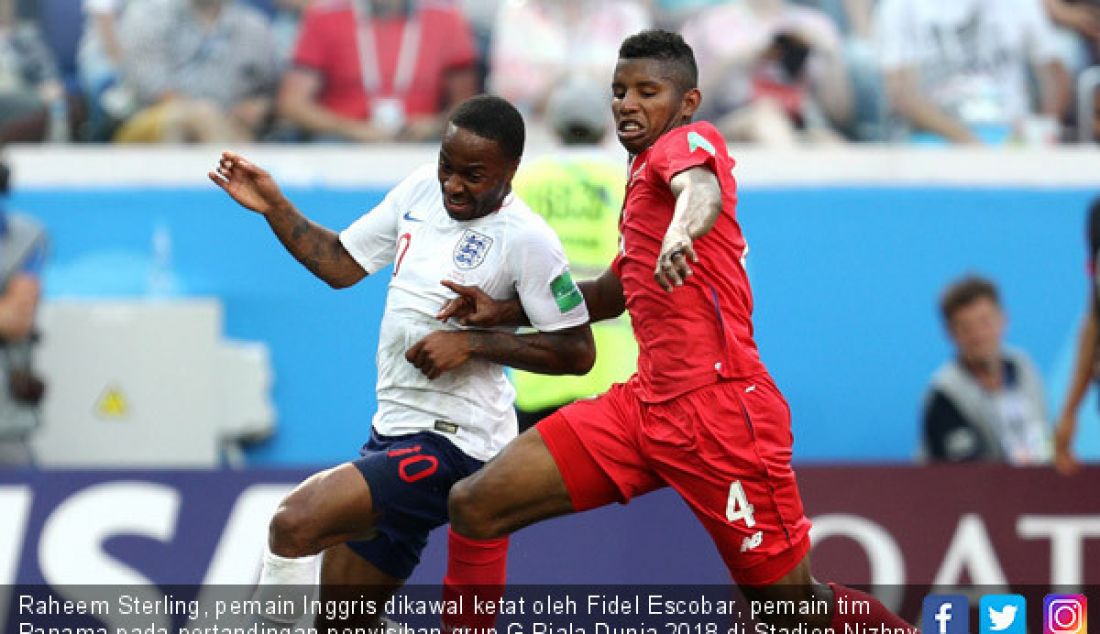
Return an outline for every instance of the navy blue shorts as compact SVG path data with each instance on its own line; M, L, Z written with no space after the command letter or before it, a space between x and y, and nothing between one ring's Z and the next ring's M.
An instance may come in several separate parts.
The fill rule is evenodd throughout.
M350 548L385 573L399 579L407 579L419 562L430 531L449 521L447 499L452 486L481 467L483 462L468 456L443 436L429 431L400 436L384 436L372 431L371 438L360 451L362 457L352 462L365 478L370 489L374 508L381 513L376 527L377 533L371 540L347 542Z

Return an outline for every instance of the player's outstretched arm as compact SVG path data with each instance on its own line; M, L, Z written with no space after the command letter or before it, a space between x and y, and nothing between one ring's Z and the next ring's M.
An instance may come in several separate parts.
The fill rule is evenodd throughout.
M406 359L430 379L435 379L443 373L456 368L472 358L478 358L523 370L543 374L586 374L591 368L595 359L595 347L590 327L585 325L552 332L542 332L520 335L506 332L477 330L433 332L418 342L406 352Z
M334 288L352 286L367 274L344 248L336 233L309 220L285 197L270 174L238 154L226 151L222 153L217 169L208 173L209 178L240 205L264 216L272 230L288 251L311 272Z
M466 286L444 279L442 284L456 293L456 297L448 301L436 316L438 320L445 321L452 318L464 326L483 328L529 326L530 322L519 299L495 300L477 286ZM625 300L620 280L609 267L605 272L595 279L579 282L578 287L584 298L591 322L618 317L625 309Z
M1072 474L1078 470L1079 464L1072 451L1072 447L1077 425L1077 413L1091 383L1097 355L1097 345L1100 341L1100 308L1097 304L1096 291L1094 287L1090 294L1089 304L1079 335L1074 370L1061 412L1054 431L1055 467L1064 474Z
M705 167L697 166L676 174L671 180L670 187L676 199L673 217L664 237L655 270L655 278L662 288L670 292L677 286L682 286L684 280L693 273L689 262L699 262L693 247L693 241L701 237L711 230L719 217L722 208L721 189L717 176Z

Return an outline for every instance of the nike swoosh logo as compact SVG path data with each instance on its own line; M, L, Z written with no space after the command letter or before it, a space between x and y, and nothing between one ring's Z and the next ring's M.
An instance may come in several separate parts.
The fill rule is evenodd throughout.
M414 217L411 211L404 212L403 218L408 221L417 222L421 222L422 219Z

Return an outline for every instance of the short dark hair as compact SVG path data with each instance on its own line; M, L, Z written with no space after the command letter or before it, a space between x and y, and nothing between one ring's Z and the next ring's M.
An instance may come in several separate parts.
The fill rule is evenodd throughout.
M1000 306L999 293L994 283L987 279L976 275L969 275L948 286L943 293L940 303L941 313L945 323L949 324L953 316L960 310L978 300L983 298L991 300L995 305Z
M678 33L659 29L653 29L639 32L626 38L620 46L619 59L655 59L666 63L672 72L671 77L684 92L697 87L698 81L698 69L692 49Z
M512 160L518 160L522 157L525 141L525 126L522 116L516 108L506 100L493 95L483 94L468 99L457 106L450 115L449 122L480 137L495 141L507 157Z

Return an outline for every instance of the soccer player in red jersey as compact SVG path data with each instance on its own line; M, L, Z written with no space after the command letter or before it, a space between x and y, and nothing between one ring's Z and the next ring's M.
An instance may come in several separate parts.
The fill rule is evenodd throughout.
M701 100L693 52L678 34L647 30L623 41L612 85L612 109L620 142L631 154L627 190L620 223L620 253L601 277L579 284L592 321L614 317L628 309L639 346L638 371L626 384L617 384L600 397L566 406L511 442L491 463L453 487L449 498L452 529L471 539L493 539L543 519L629 499L667 485L681 495L712 537L731 574L749 600L868 601L863 613L787 617L781 624L796 622L843 631L845 624L910 628L872 597L840 585L818 583L811 574L809 530L791 465L792 438L789 407L762 363L752 336L752 297L743 261L748 247L735 216L736 185L724 140L709 122L691 122ZM476 288L452 286L461 296L445 305L439 317L457 317L471 325L485 326L524 321L519 302L496 302Z

